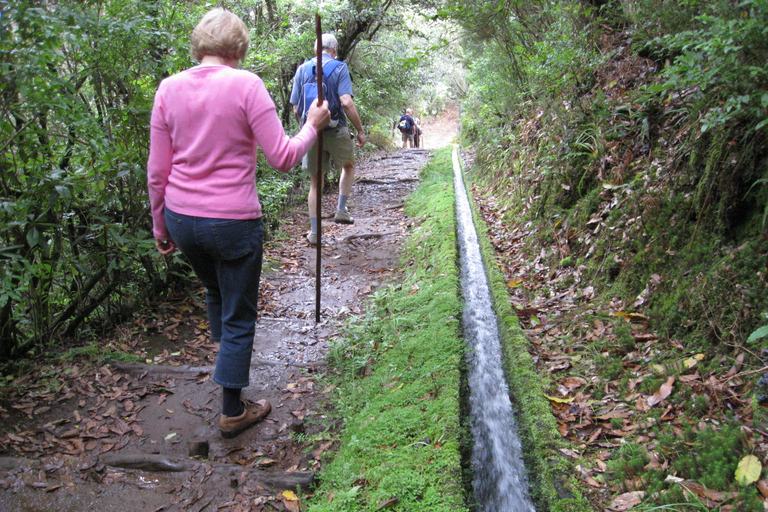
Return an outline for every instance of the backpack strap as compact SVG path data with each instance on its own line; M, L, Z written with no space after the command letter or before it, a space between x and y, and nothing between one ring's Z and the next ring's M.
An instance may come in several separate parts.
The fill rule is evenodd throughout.
M323 77L329 77L342 62L338 60L332 58L328 63L323 65ZM316 73L316 61L314 62L311 60L307 62L307 67L306 71L307 73L306 80L310 80L315 77Z
M304 78L307 81L314 79L317 74L317 61L308 60L305 65L306 67L305 71L306 75ZM341 62L340 60L333 59L327 62L329 63L323 65L323 78L327 77L332 75Z

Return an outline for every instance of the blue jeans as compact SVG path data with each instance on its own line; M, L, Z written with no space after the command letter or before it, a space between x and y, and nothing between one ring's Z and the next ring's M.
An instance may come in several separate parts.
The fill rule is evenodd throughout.
M257 316L258 292L263 252L263 227L261 218L243 220L194 217L178 214L166 208L165 215L168 232L189 262L206 289L206 301L212 339L221 343L213 379L219 385L230 388L243 388L248 386L250 365Z

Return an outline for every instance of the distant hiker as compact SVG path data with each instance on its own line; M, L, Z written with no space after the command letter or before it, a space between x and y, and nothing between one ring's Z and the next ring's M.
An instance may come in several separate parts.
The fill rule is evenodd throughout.
M414 131L413 135L414 141L414 147L417 148L421 147L422 141L422 131L420 122L420 118L414 118Z
M398 128L402 135L403 147L405 149L409 144L412 149L414 146L414 130L415 122L412 116L412 111L409 107L401 117L398 123Z
M339 193L336 212L334 218L335 223L353 224L354 220L347 211L347 202L354 179L354 146L347 122L347 116L356 129L357 147L362 147L366 140L363 127L353 98L350 74L346 63L336 60L338 42L333 34L323 34L319 50L317 40L315 46L315 53L322 56L324 98L328 100L332 120L323 133L323 151L321 165L321 172L317 173L317 145L313 145L303 159L302 166L311 174L308 202L310 222L310 231L307 235L308 244L316 245L318 226L317 209L318 187L322 190L325 175L330 169L332 159L336 166L342 166L339 184ZM299 123L303 124L306 107L316 96L317 56L303 63L296 71L290 100Z
M270 165L284 172L292 168L316 140L317 133L331 121L327 105L313 105L308 114L308 121L295 137L290 138L285 134L274 103L259 76L236 67L244 59L249 43L249 31L241 19L231 12L216 7L203 17L191 34L191 54L200 64L162 80L156 93L150 123L150 151L147 165L149 194L156 247L162 255L168 255L180 249L206 288L206 300L212 340L220 345L213 381L223 387L222 411L219 423L221 435L226 438L235 437L267 416L272 406L265 399L248 404L241 399L241 390L249 385L250 362L254 337L263 249L262 212L255 184L256 150L259 146Z

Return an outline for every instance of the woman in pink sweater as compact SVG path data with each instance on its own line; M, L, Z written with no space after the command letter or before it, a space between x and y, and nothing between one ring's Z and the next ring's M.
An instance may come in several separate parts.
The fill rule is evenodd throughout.
M255 183L256 149L260 148L270 165L284 172L293 167L313 144L317 134L330 120L327 104L310 108L308 121L294 138L287 136L277 115L276 108L261 79L253 73L237 69L248 48L249 34L242 20L230 12L218 8L206 13L191 35L191 54L201 64L162 80L155 97L150 126L150 153L148 163L148 183L154 234L158 250L165 255L181 250L206 288L208 313L212 340L221 342L213 380L223 387L223 403L220 424L221 434L227 438L236 436L265 417L272 407L265 399L250 405L241 400L241 389L248 386L251 355L257 314L258 290L262 262L263 240L262 214Z

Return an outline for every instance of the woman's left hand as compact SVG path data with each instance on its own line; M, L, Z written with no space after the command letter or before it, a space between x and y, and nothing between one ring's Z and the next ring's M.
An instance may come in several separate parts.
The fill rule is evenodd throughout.
M159 239L155 238L155 243L158 250L162 255L170 255L179 250L171 238L166 239Z

